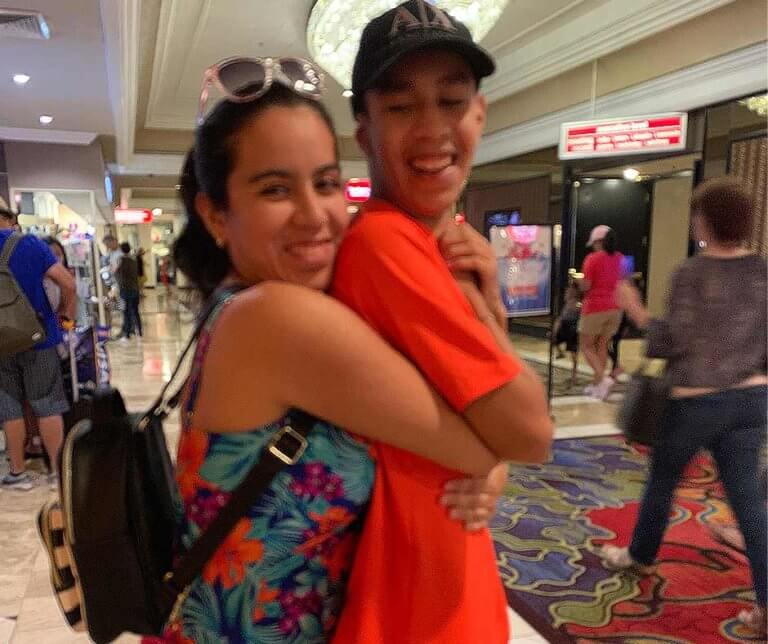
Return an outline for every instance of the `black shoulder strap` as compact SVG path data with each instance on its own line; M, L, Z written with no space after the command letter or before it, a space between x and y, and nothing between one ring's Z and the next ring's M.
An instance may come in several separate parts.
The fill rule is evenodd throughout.
M298 462L307 447L307 437L314 425L314 419L306 413L298 411L290 413L290 420L277 431L263 450L259 461L248 473L245 478L232 493L228 502L180 561L173 572L166 575L165 580L175 594L183 596L188 586L201 574L204 567L238 522L267 489L274 478L283 469Z
M186 377L174 394L168 399L168 394L184 366L186 359L202 330L211 319L239 292L246 287L239 284L220 289L210 297L203 311L198 318L194 329L178 360L170 378L164 386L159 395L144 417L146 421L153 415L165 418L171 411L177 407L183 394Z
M11 255L15 249L22 236L14 231L7 239L3 246L2 252L0 255L0 269L8 269Z

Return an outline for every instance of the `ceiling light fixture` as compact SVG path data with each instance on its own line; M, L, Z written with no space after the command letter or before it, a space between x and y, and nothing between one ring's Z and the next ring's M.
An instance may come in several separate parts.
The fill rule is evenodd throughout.
M43 125L47 125L51 124L54 120L52 116L48 115L41 115L39 118L39 122Z
M399 5L403 0L369 0L362 2L351 3L347 0L317 0L312 9L307 28L307 42L311 56L344 88L351 87L352 68L363 29L370 20ZM509 0L440 0L439 6L466 25L477 42L487 34L500 17Z
M623 175L625 179L630 181L634 181L638 178L640 174L638 170L633 168L628 168L623 171Z
M352 90L347 89L342 92L342 96L345 98L351 98L354 94L352 91Z
M26 85L29 81L31 77L26 74L20 73L18 74L14 74L13 79L14 83L20 86Z
M762 118L768 116L768 94L765 95L756 95L743 100L740 100L739 103Z
M152 211L152 215L156 217L162 216L163 212L162 208L154 208Z

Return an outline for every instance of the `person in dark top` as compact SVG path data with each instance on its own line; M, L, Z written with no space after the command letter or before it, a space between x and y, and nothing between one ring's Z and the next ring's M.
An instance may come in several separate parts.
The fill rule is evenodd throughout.
M560 346L564 343L567 351L571 354L572 367L570 386L575 386L578 365L579 341L578 326L581 308L581 293L577 283L571 282L566 290L563 308L560 315L555 324L553 332L555 346L558 352L558 358L565 357Z
M659 442L652 452L650 474L630 547L605 546L602 552L609 568L632 569L642 574L651 574L668 522L675 489L689 460L702 448L712 452L729 500L743 535L755 587L756 606L739 614L740 621L759 634L765 634L767 587L766 534L767 530L766 489L760 477L760 458L765 447L768 386L767 318L768 298L768 263L747 249L755 205L749 193L733 178L725 177L705 182L692 194L693 233L704 250L686 261L673 273L666 318L654 320L641 302L639 292L626 283L619 287L619 301L630 318L641 328L647 329L649 357L666 359L671 388L670 399L663 415Z
M136 259L132 257L130 244L126 242L119 245L123 254L115 274L120 290L120 295L125 303L124 319L121 338L130 339L137 332L139 336L143 336L142 322L139 309L140 293L138 267Z
M145 267L144 258L146 251L140 247L136 253L137 270L139 287L140 296L143 297L144 289L147 279L145 272Z

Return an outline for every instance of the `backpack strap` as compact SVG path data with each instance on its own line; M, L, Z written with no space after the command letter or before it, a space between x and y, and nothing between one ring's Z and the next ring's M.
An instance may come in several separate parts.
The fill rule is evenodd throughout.
M314 427L315 419L305 412L294 410L289 414L290 418L272 437L262 451L259 462L251 468L242 482L235 488L226 504L215 518L181 558L173 571L167 573L164 578L167 589L177 597L170 619L174 620L189 591L191 583L202 573L205 566L239 521L260 498L280 471L298 462L308 445L307 437Z
M155 401L139 423L138 428L143 429L148 425L152 415L164 419L179 405L187 379L186 377L172 396L168 397L169 392L183 368L187 357L191 349L195 344L201 332L211 319L215 318L226 304L239 292L246 287L240 284L224 288L214 293L208 301L202 313L198 318L194 329L178 360L170 378L166 383Z
M0 269L8 269L9 267L10 258L18 243L23 236L14 231L8 238L4 244L2 252L0 255Z

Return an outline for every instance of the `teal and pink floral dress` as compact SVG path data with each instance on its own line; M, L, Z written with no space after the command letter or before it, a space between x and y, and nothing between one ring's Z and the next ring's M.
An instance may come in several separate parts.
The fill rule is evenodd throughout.
M176 622L169 624L162 639L145 638L145 642L216 644L256 643L263 644L318 644L326 642L334 627L343 602L346 581L355 549L362 517L370 497L375 469L367 447L337 428L318 420L308 438L308 447L298 463L283 470L273 481L268 491L241 520L195 582ZM221 434L201 432L194 427L191 414L199 385L201 367L210 338L210 325L202 333L195 358L178 451L177 480L185 507L180 526L180 539L187 548L216 515L249 470L258 460L263 447L291 415L248 432Z

